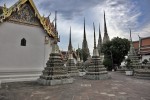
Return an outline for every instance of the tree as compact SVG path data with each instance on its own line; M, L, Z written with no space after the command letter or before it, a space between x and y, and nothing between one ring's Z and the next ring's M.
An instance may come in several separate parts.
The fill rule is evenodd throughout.
M109 72L110 71L112 70L112 60L106 57L103 62L103 66L104 64L105 66Z
M0 14L4 13L3 12L3 11L0 7Z
M112 60L112 64L114 65L114 64L118 66L120 66L121 62L124 60L126 55L127 55L130 48L130 43L128 39L122 38L124 39L117 37L114 38L110 41L109 41L104 44L103 44L102 48L102 52L103 52L105 56L104 59L108 59Z
M149 60L145 59L141 62L146 65L148 62L148 61Z
M88 51L87 53L86 49L82 49L82 51L83 61L85 62L89 56Z
M79 51L80 60L81 58L82 60L82 50L83 49L79 48L76 50L76 54L78 54Z

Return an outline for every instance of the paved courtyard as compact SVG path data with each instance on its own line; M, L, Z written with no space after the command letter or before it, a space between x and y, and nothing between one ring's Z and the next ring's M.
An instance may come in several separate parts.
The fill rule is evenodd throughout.
M150 80L148 80L136 79L131 76L126 76L123 74L115 72L111 72L112 79L106 80L90 80L82 79L81 77L75 78L75 80L73 84L60 85L54 86L41 86L39 85L35 82L22 82L12 83L2 84L2 86L0 90L0 100L150 100Z

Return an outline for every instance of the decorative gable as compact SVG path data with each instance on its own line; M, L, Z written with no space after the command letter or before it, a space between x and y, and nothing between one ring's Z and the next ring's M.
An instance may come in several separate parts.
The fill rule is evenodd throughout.
M40 24L48 35L51 37L58 39L58 32L56 31L54 26L52 22L49 21L48 23L50 24L47 24L47 18L44 18L46 17L40 15L33 1L31 0L19 0L19 1L14 4L14 5L9 8L8 9L4 3L4 5L2 14L0 14L0 23L1 23L8 20L11 21L21 22L25 23L30 24L38 25ZM28 4L28 6L26 5L24 4ZM39 20L39 24L38 24L38 20Z
M20 7L19 11L17 11L13 12L9 18L8 17L9 21L13 21L21 23L29 24L36 25L40 25L38 20L36 16L35 18L35 14L33 10L29 4L26 3Z

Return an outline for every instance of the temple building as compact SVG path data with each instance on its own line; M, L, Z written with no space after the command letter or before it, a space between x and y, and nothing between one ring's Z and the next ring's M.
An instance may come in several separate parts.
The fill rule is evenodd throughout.
M58 33L56 27L56 22L55 25L51 22L50 21L49 17L45 17L40 15L33 1L31 0L20 0L17 2L9 8L7 8L5 4L3 7L0 7L0 59L0 80L3 82L20 81L37 79L37 78L41 73L47 61L52 50L52 46L51 46L54 39L58 37Z
M105 15L105 11L104 13L104 35L103 40L103 44L107 42L108 41L110 41L109 36L107 30L106 20Z
M139 37L139 41L133 41L133 45L137 54L140 56L140 59L141 63L144 59L148 59L146 60L150 61L150 37Z
M90 54L87 41L86 36L85 23L85 18L84 21L84 32L82 45L83 59L83 61L86 61L89 56L90 58Z

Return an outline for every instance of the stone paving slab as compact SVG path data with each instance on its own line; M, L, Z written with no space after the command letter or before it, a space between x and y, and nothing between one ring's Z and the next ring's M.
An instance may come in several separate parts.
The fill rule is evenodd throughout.
M0 89L0 100L150 100L150 80L145 80L133 78L132 76L125 76L125 75L121 73L112 72L110 73L112 77L112 78L108 80L91 80L83 79L80 77L76 77L73 84L69 84L52 86L42 86L40 85L36 82L22 82L8 83L2 84L1 88Z

